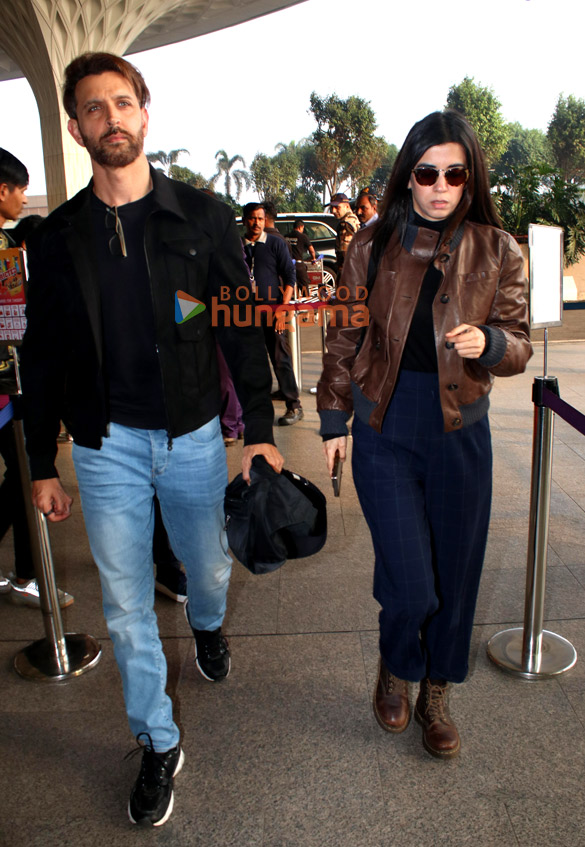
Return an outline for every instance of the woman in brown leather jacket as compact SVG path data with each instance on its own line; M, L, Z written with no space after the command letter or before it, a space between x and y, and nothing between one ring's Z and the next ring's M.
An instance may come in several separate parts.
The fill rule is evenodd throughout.
M471 126L455 111L431 114L413 126L394 165L377 225L357 233L349 248L337 294L347 307L346 319L330 325L317 399L325 454L331 472L336 451L345 459L348 420L354 413L352 468L358 496L372 535L375 554L374 595L380 604L380 665L373 706L381 728L396 733L404 731L410 722L409 682L421 682L414 715L423 728L423 743L428 752L442 759L458 755L461 740L448 710L448 683L461 683L467 675L469 646L488 529L491 497L492 459L488 417L489 395L494 375L509 376L523 371L532 353L524 292L524 262L516 242L503 231L491 198L483 155ZM366 293L370 320L366 329L361 326Z

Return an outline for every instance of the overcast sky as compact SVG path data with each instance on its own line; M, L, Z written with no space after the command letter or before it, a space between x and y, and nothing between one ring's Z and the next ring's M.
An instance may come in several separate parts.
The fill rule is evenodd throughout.
M378 133L399 147L412 124L429 112L443 108L449 88L469 75L479 84L491 87L502 104L504 119L545 131L560 93L585 98L585 66L581 41L585 20L585 0L421 0L363 0L308 0L294 7L208 36L127 57L141 69L152 93L147 151L187 148L191 154L182 156L179 163L210 177L215 171L214 153L223 148L229 155L242 154L248 167L257 151L272 154L276 144L308 137L316 125L308 113L310 93L358 95L370 101L378 120ZM45 194L41 138L36 102L25 79L0 83L3 116L0 144L22 159L32 175L28 194Z

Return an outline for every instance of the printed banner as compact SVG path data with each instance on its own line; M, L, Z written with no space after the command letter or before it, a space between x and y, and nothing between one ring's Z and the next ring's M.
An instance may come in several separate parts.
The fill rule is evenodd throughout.
M26 325L25 310L26 301L25 296L25 282L26 276L23 251L19 248L9 248L0 251L0 343L11 343L22 340Z

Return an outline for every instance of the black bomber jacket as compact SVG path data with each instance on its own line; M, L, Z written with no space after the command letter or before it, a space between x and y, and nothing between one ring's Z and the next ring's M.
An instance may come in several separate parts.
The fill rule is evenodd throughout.
M261 329L253 326L234 326L229 312L249 282L232 210L226 205L187 185L170 179L151 167L154 207L145 226L144 246L148 264L170 447L174 438L201 427L220 412L220 394L216 347L217 338L230 368L242 407L245 426L245 444L273 443L273 409L270 397L271 378ZM79 445L99 449L108 427L108 403L103 370L100 288L92 241L90 204L92 188L91 184L53 212L31 237L28 253L30 280L28 289L27 324L21 355L25 432L32 479L55 478L56 437L61 419ZM204 303L207 308L183 324L175 320L175 292L182 291Z

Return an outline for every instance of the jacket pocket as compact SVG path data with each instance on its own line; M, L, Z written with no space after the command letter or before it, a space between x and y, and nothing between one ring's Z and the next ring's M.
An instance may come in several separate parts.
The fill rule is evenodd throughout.
M462 320L466 323L480 324L486 322L489 316L498 285L499 273L495 271L482 271L466 274L462 274L458 276Z
M181 396L190 402L197 402L198 398L207 393L217 376L217 368L215 350L215 343L209 310L206 308L183 323L175 324L175 330L178 341L175 345L175 361L178 366L176 376L179 382Z
M367 330L362 344L350 373L350 377L367 399L377 403L387 374L389 364L386 352L386 345L383 332L378 324L372 321Z
M181 290L202 301L207 298L207 281L209 261L211 256L211 243L207 239L197 238L164 239L160 252L164 265L160 270L174 291Z

